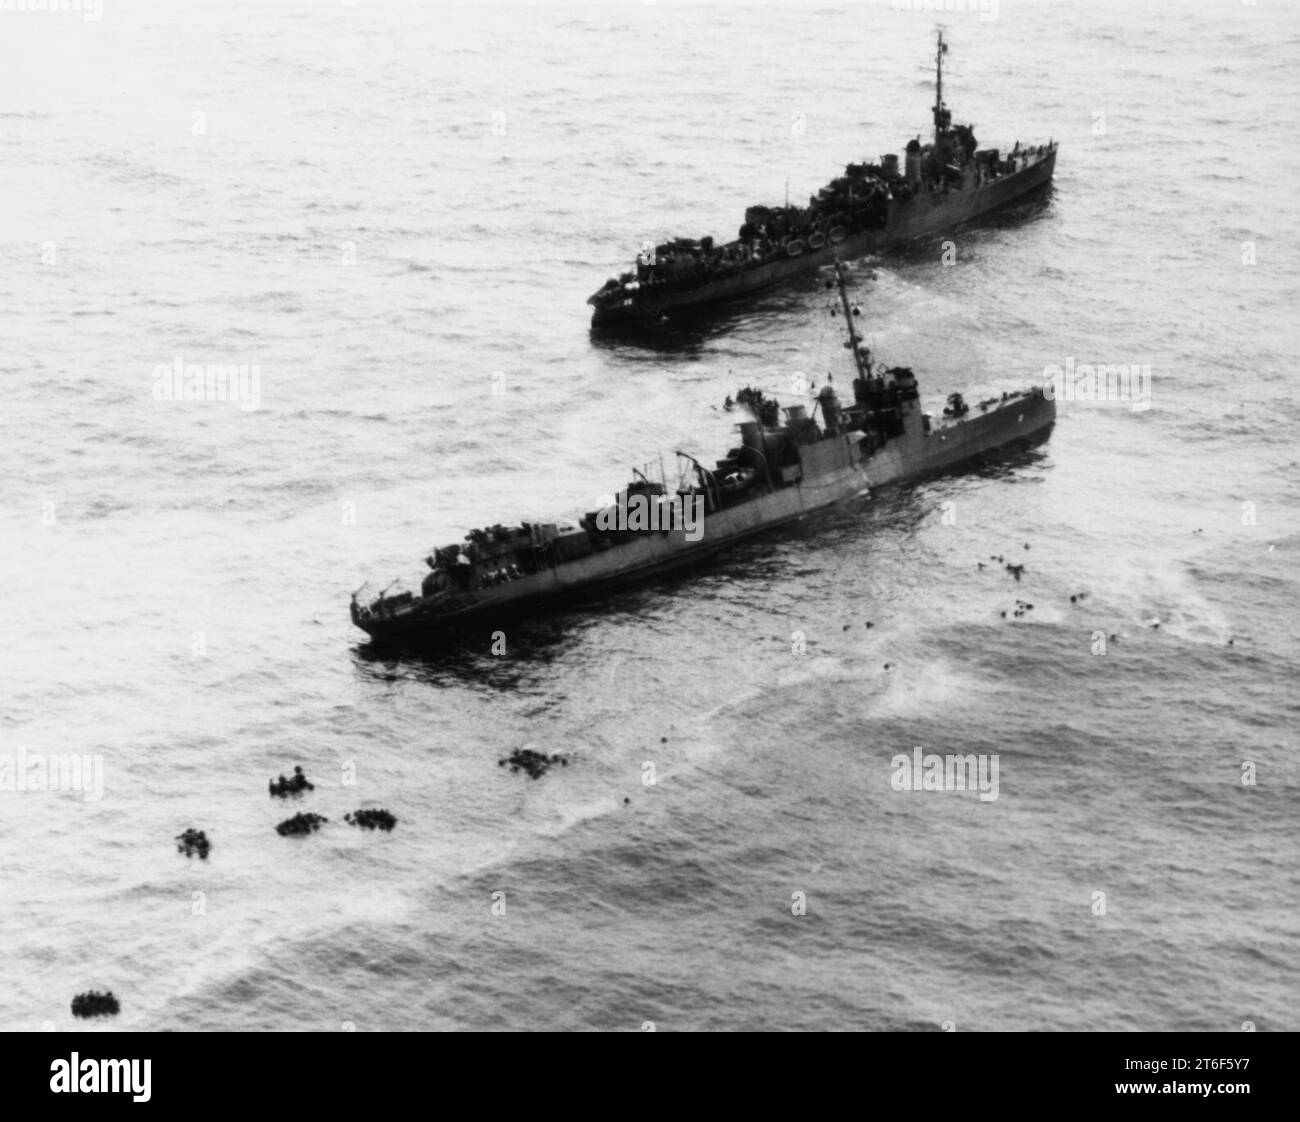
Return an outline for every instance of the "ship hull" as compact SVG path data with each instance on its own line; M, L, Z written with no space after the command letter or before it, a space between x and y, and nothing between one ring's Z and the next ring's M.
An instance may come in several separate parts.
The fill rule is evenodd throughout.
M490 619L515 618L551 604L642 581L703 562L728 547L879 487L907 482L950 469L997 450L1047 437L1055 420L1055 403L1041 396L1031 396L925 435L918 414L911 418L907 431L870 455L862 457L859 434L829 438L805 451L804 480L706 516L699 541L689 541L680 529L644 535L577 560L502 585L454 595L432 611L423 611L419 600L407 610L385 618L362 618L354 603L352 620L378 643L410 643L443 637L468 624Z
M981 185L953 189L935 198L922 193L904 201L891 200L883 228L851 234L835 244L759 265L687 290L656 293L653 285L645 286L619 303L595 307L592 326L643 323L679 309L695 308L741 297L832 264L836 258L848 261L894 249L918 239L941 233L1024 198L1048 184L1053 177L1056 154L1054 146L1040 159L1020 170Z
M416 609L406 616L375 620L359 620L354 612L354 621L376 640L408 640L482 618L498 618L522 613L556 601L636 583L707 560L724 549L757 534L795 521L811 512L866 492L870 486L861 463L843 468L809 486L791 486L705 517L701 539L691 543L680 529L642 536L574 561L506 584L457 596L447 610L421 617Z

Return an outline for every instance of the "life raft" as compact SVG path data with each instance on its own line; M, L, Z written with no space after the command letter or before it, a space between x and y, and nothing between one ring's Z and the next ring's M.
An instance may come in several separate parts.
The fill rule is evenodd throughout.
M808 240L808 248L815 250L820 249L825 243L825 235L819 231L812 234Z
M787 243L786 248L787 254L791 257L795 257L803 253L805 247L803 242L797 239L794 239Z

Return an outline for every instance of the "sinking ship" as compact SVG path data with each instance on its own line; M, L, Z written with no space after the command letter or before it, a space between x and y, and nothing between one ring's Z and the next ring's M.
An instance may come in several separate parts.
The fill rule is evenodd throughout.
M810 198L808 207L749 207L737 239L722 246L709 237L697 240L680 238L655 246L643 245L634 269L611 279L587 300L594 310L592 325L652 324L675 309L693 308L742 296L830 264L834 258L851 259L893 248L915 239L941 233L1028 195L1052 181L1057 149L1056 142L1025 147L1018 142L1010 151L978 148L972 125L955 125L943 98L943 59L948 47L938 32L933 140L923 145L919 136L908 141L901 166L897 154L882 155L879 163L850 163L843 174Z
M377 641L412 641L445 638L463 624L489 617L510 619L546 603L642 580L698 562L732 545L878 487L941 471L1015 444L1045 438L1056 418L1055 400L1037 386L981 401L973 408L958 394L951 394L940 418L921 410L917 380L909 368L874 363L851 314L842 266L837 260L835 270L855 368L852 405L842 405L829 380L812 403L786 406L748 387L727 405L742 412L738 446L711 467L680 451L676 487L638 471L610 506L586 514L576 524L532 523L476 529L463 540L431 551L419 595L409 590L362 599L362 588L352 595L351 621Z

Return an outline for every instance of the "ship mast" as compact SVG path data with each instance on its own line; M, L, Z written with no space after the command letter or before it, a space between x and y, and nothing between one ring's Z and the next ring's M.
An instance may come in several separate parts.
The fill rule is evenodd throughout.
M846 287L842 264L837 253L834 263L837 279L839 292L848 330L851 350L859 377L866 379L870 376L870 372L864 368L862 356L859 352L859 346L862 340L856 329L847 296Z
M936 101L934 110L935 130L935 142L937 147L940 138L941 128L940 123L943 110L942 87L942 59L946 49L943 39L943 31L940 27L937 32L936 71Z

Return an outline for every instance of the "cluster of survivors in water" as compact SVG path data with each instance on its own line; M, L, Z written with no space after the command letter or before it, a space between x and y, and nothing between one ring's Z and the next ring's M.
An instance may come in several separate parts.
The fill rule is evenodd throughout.
M643 244L634 270L611 279L587 301L594 306L617 304L643 289L658 291L690 289L777 261L839 244L851 236L883 229L889 218L891 203L902 207L919 194L937 202L953 190L972 189L1018 171L1050 152L1050 146L1021 148L1019 142L1005 159L997 149L978 150L972 126L949 126L947 110L941 111L945 116L937 143L922 145L918 137L908 141L902 169L896 154L883 155L880 163L849 163L842 174L809 198L808 206L749 206L735 240L718 246L712 238L676 238L658 245Z
M300 812L293 817L282 822L276 826L276 832L282 836L302 836L307 835L318 830L321 824L328 822L328 818L312 813L304 813Z
M191 827L175 838L178 842L178 852L190 857L197 853L200 858L206 860L211 849L211 845L204 831L195 830Z
M111 990L103 994L93 990L75 995L71 1002L71 1011L74 1016L81 1018L86 1018L104 1015L116 1015L120 1010L120 1003Z
M514 749L510 757L498 760L498 764L503 767L509 765L512 773L518 773L521 769L534 779L540 778L553 764L558 763L562 766L568 766L568 759L558 754L547 755L530 748Z
M383 809L360 809L344 815L344 820L354 826L372 830L377 828L389 833L397 823L395 816Z
M314 785L307 780L301 766L295 766L292 778L287 778L282 774L275 780L269 781L269 792L272 797L287 798L291 795L297 795L306 790L314 790Z

